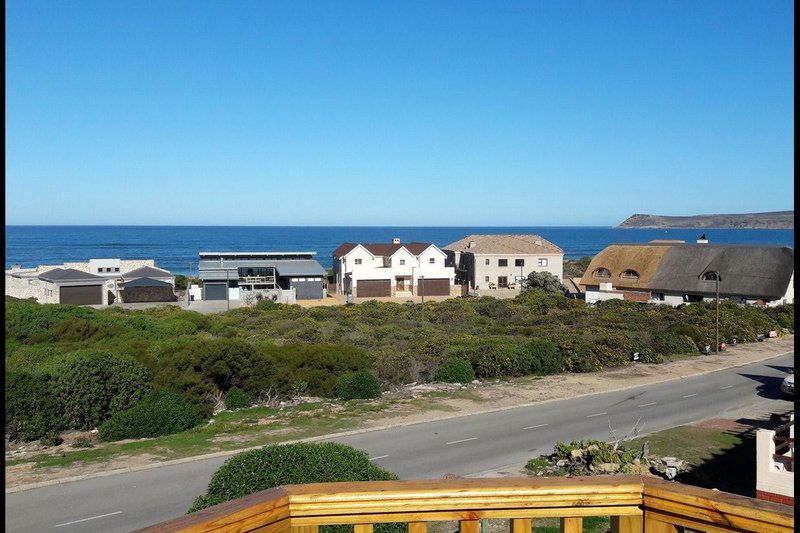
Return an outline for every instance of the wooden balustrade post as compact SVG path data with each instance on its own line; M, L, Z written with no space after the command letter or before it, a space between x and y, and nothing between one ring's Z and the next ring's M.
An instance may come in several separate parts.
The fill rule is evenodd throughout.
M520 518L516 518L511 520L511 533L532 533L532 519Z
M611 516L611 533L643 533L644 523L643 516Z
M582 517L565 517L560 519L560 529L561 533L582 533Z
M427 522L408 522L408 533L427 533Z
M674 525L658 520L653 519L649 518L645 514L644 525L644 533L676 533L677 529Z
M373 524L357 524L355 525L354 526L354 533L373 533Z
M480 533L480 520L461 520L459 524L459 529L460 533Z

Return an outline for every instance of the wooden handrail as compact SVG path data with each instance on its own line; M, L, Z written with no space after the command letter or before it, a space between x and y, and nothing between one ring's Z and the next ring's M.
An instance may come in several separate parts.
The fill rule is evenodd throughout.
M777 504L660 480L635 476L599 476L555 478L450 479L444 480L329 483L277 487L156 525L140 531L227 532L316 533L320 525L354 524L356 533L372 533L374 523L408 522L409 533L425 533L427 521L458 520L464 533L478 533L479 520L489 518L511 519L511 533L530 533L533 518L560 517L563 531L580 532L582 516L612 516L612 531L638 533L665 525L696 527L705 531L761 531L790 532L793 527L792 508Z

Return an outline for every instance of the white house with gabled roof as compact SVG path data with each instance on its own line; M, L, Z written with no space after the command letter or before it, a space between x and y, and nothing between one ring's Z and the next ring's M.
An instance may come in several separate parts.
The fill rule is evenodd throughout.
M450 296L454 282L455 272L453 267L446 266L446 254L434 244L417 242L402 243L396 238L390 243L343 243L333 253L333 269L338 294L352 293L355 297L406 297L414 295L437 296Z

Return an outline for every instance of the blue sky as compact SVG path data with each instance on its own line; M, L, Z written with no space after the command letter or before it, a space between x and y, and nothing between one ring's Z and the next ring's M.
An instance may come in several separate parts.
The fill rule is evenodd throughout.
M794 107L793 3L787 1L561 2L248 2L114 2L11 0L6 9L6 224L469 225L613 225L635 212L666 214L725 213L793 209Z

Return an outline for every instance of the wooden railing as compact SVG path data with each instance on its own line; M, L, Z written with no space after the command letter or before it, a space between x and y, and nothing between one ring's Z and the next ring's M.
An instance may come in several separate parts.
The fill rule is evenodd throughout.
M538 518L559 517L562 532L579 533L582 529L582 518L589 516L610 516L613 533L673 533L687 529L709 532L749 531L754 532L791 532L794 524L792 507L726 493L693 487L657 479L628 476L603 477L468 479L450 479L446 480L332 483L284 486L260 492L141 530L149 532L212 532L317 533L321 525L354 524L354 533L372 533L375 524L404 522L409 533L426 533L430 522L459 520L460 533L479 533L482 519L510 519L510 533L529 533Z

